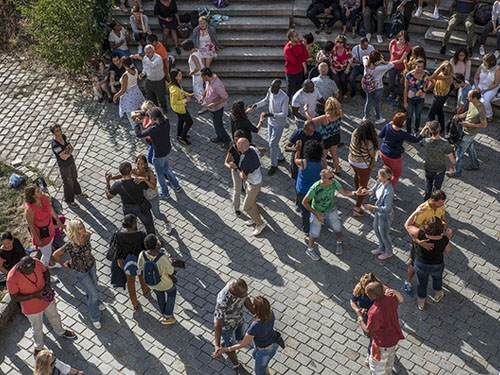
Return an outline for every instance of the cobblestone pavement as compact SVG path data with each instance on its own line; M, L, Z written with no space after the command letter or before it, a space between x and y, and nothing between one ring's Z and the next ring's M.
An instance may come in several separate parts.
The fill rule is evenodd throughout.
M172 253L186 260L187 268L179 272L178 297L175 311L179 324L167 327L159 324L154 299L140 297L144 310L134 314L125 292L109 287L109 265L104 256L111 233L119 227L122 216L118 197L110 202L104 195L104 173L146 151L145 146L134 137L127 121L119 119L117 106L97 103L90 98L77 95L75 89L57 80L50 72L25 69L14 60L4 56L0 62L0 157L10 160L21 158L25 164L38 168L57 182L57 197L61 198L60 179L50 147L49 124L56 122L62 124L66 135L76 144L76 158L82 186L90 197L76 210L64 209L68 218L81 217L90 230L98 264L101 294L107 308L102 317L103 329L96 331L90 325L82 292L69 273L58 271L62 282L55 287L64 324L79 333L76 342L59 341L50 328L46 329L46 346L54 350L58 357L91 375L98 374L233 374L227 361L211 359L213 311L216 293L232 278L243 277L249 284L251 295L264 295L270 299L277 316L277 327L285 337L287 348L279 351L272 363L272 374L368 374L363 365L368 340L361 333L349 304L350 292L362 273L373 270L389 287L401 289L411 243L402 226L408 215L422 200L424 183L421 147L405 145L404 172L396 193L403 199L397 202L392 232L396 256L383 263L368 253L376 244L370 217L354 218L349 215L354 201L342 197L337 201L345 229L345 253L339 257L332 252L333 234L324 229L318 242L323 261L315 263L306 256L304 238L299 228L300 218L293 208L294 186L284 165L273 177L264 176L264 186L259 198L268 227L257 239L233 214L230 199L231 175L223 166L224 153L207 139L214 134L207 115L197 116L191 133L193 146L183 149L175 143L169 160L185 191L161 206L175 226L175 234L169 237L156 221ZM498 275L500 240L499 168L500 152L498 123L479 133L477 149L483 167L477 172L465 172L460 180L445 179L444 188L449 197L447 208L450 226L455 232L451 254L447 255L444 285L446 296L440 305L429 302L425 312L418 311L416 297L406 299L398 310L406 339L400 343L395 369L397 374L497 374L500 370L499 339L500 296ZM31 333L27 319L19 314L0 334L0 374L29 374L33 365ZM346 115L342 137L345 143L363 112L360 100L344 105ZM347 147L341 147L342 186L353 189L353 178L347 162ZM251 349L247 348L239 353L248 370L252 369ZM259 145L266 145L266 128L254 140ZM266 170L270 162L267 156L262 159ZM290 135L292 128L287 128L283 141Z

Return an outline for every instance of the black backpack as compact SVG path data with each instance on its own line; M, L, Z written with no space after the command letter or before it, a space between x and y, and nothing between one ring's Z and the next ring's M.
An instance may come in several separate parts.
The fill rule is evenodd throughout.
M491 20L492 6L491 4L481 4L476 11L474 17L475 23L483 26L485 25Z
M390 27L388 35L388 38L391 39L397 35L402 29L403 31L405 27L404 21L404 17L402 13L397 11L396 10L391 17L390 23Z
M445 137L451 145L458 147L460 145L463 135L461 127L458 122L456 122L452 119L450 119L446 125L446 132Z

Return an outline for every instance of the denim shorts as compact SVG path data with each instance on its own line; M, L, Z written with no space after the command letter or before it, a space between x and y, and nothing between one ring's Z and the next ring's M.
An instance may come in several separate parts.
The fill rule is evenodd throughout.
M225 347L229 347L234 345L241 341L244 338L245 334L244 326L243 321L241 324L232 331L222 330L221 336L223 340L223 346Z
M278 343L274 343L267 348L261 349L263 348L256 348L253 353L253 356L255 360L255 368L254 366L255 375L266 375L266 369L268 366L270 361L276 353L278 349Z
M335 208L329 212L325 213L319 213L325 220L325 224L330 228L336 233L341 232L342 230L342 224L336 208ZM317 218L315 214L311 214L310 219L310 229L309 233L311 238L319 238L321 230L322 224Z

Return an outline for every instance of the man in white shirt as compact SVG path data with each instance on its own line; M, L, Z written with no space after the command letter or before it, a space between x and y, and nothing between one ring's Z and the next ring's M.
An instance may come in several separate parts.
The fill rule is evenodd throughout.
M323 102L323 99L319 91L311 80L305 80L303 84L301 89L294 94L292 101L292 111L295 118L297 122L297 129L303 128L304 123L307 119L305 115L305 106L307 103L309 113L313 118L317 116L316 109L316 105L318 101Z
M156 106L160 105L165 114L168 110L166 99L166 95L165 76L163 66L163 61L162 57L154 52L155 50L153 46L148 44L144 48L145 56L142 57L143 69L142 73L140 74L140 78L146 77L146 98L154 102ZM140 59L140 55L135 55L135 58L139 56Z
M265 98L251 106L249 111L252 111L256 108L260 108L267 105L269 111L264 113L263 117L267 117L268 121L268 139L270 152L271 166L268 172L268 175L273 175L276 171L278 167L278 162L286 159L279 145L282 134L286 124L286 119L288 111L288 107L289 99L285 92L281 88L282 83L280 79L275 79L268 90Z
M356 94L356 80L358 76L362 75L364 70L363 63L363 57L369 55L374 48L368 41L367 37L362 37L358 45L354 46L351 52L354 60L351 66L351 72L349 78L351 89L351 97L354 97ZM365 94L362 89L361 94L364 98Z

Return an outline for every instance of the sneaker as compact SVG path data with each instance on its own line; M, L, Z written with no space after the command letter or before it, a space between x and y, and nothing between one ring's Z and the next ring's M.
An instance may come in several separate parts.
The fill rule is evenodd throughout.
M433 18L437 20L438 19L440 18L439 11L437 7L435 7L434 10L433 14Z
M393 256L393 254L383 253L384 254L380 254L377 258L381 260L385 260Z
M162 200L166 200L170 199L170 194L166 193L168 194L166 194L163 193L159 195L159 199Z
M162 318L160 322L162 323L160 324L167 325L171 325L176 323L176 319L172 317L170 318Z
M456 172L449 172L445 175L447 175L447 177L452 178L458 178L462 175Z
M420 17L422 15L423 11L424 10L420 7L418 7L416 13L415 11L415 15L413 16L417 17Z
M101 323L98 321L94 322L92 322L93 325L95 329L101 329L102 327Z
M59 281L59 280L56 276L52 275L50 277L50 282L54 284L58 283Z
M404 290L406 294L411 295L413 294L413 289L412 284L406 281L404 283Z
M383 39L382 35L377 35L377 43L381 44L383 43Z
M99 302L98 307L99 311L104 311L106 310L106 306L104 304L100 303Z
M65 331L61 337L65 338L66 339L75 340L77 337L77 335L73 332L69 330L65 330Z
M473 171L478 170L481 168L479 167L472 166L469 166L462 168L467 171Z
M388 96L383 100L387 103L388 103L392 101L393 99L392 95L390 95Z
M336 245L336 255L338 255L338 256L343 254L343 243L341 242L337 242Z
M313 260L315 261L319 261L321 259L319 255L316 253L314 249L307 248L306 250L306 254Z
M74 209L78 209L79 207L79 205L75 202L69 202L71 203L67 203L68 207Z
M379 255L384 253L381 249L377 248L373 250L371 250L371 253L375 255Z
M485 51L484 46L480 46L479 48L479 52L481 56L484 56L485 55Z
M138 54L142 55L143 53L143 49L142 45L139 45L137 49L138 53Z
M267 175L269 175L270 176L275 174L278 168L275 166L271 166L268 171Z
M443 55L447 54L446 53L446 47L447 46L443 45L440 50L440 54Z
M382 117L381 117L375 121L376 126L377 125L384 124L386 121L386 119Z
M262 232L266 226L266 223L263 223L259 225L256 225L252 234L254 236L256 236L262 233Z
M256 223L252 220L248 220L243 223L247 226L254 226L255 224Z
M366 37L369 43L371 40L371 33L367 33L366 36Z
M172 232L172 225L168 222L166 223L165 224L165 229L167 234L171 234Z
M180 186L174 190L176 191L174 192L181 193L182 192L182 188Z

